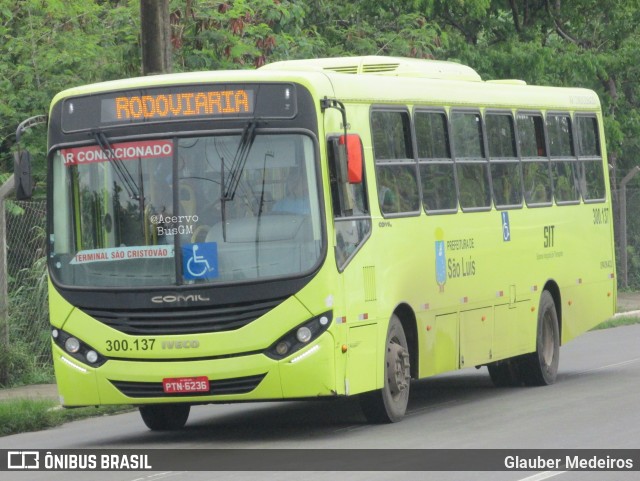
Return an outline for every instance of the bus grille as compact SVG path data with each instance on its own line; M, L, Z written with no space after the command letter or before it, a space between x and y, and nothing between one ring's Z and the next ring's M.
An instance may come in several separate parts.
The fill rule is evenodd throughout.
M110 327L126 334L135 335L164 335L205 333L229 331L238 329L254 321L281 303L285 299L266 300L260 303L250 303L239 305L216 306L189 308L176 308L161 310L109 310L83 309L84 312Z
M173 397L223 395L245 394L254 390L266 375L266 374L231 379L215 380L210 380L210 388L209 392L188 393L180 393L170 394L164 393L162 382L148 382L110 381L120 392L128 397L134 398L167 397Z

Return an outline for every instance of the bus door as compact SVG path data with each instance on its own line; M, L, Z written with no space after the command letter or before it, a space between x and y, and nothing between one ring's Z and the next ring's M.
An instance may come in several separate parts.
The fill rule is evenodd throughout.
M376 365L377 328L376 319L376 271L372 258L362 251L371 233L371 218L367 199L363 168L363 152L360 137L356 134L331 136L327 142L335 237L334 241L336 265L340 277L339 288L344 316L343 320L347 328L347 361L345 387L346 393L357 393L375 388L376 370L371 367Z

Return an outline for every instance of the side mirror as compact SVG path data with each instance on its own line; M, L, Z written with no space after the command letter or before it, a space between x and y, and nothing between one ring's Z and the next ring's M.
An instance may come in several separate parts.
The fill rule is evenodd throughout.
M33 194L34 184L32 174L32 157L29 151L19 149L14 155L14 168L15 192L17 200L30 200ZM34 126L48 122L48 117L45 115L39 115L28 118L19 124L16 131L16 144L20 145L20 140L23 133L27 130Z
M14 153L14 168L15 190L16 200L30 200L33 194L33 177L31 172L32 156L28 151L20 151Z
M363 177L363 148L361 138L356 134L347 134L339 137L339 145L345 147L346 153L346 165L347 177L346 181L351 184L361 184ZM341 156L341 160L345 157Z

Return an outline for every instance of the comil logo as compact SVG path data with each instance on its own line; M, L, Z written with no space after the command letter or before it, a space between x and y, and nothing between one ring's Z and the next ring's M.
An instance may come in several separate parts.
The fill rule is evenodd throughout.
M8 451L7 465L8 469L24 470L33 469L39 469L39 452L35 451Z
M151 298L151 301L155 303L172 303L193 302L198 301L202 302L209 301L209 297L204 296L199 294L194 294L190 295L175 295L155 296Z

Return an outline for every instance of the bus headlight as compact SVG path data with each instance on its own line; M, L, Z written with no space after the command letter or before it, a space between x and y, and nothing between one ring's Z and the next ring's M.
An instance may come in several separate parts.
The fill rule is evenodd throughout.
M92 367L98 367L104 364L108 360L103 356L102 356L94 349L76 337L60 329L52 328L51 334L54 343L76 360Z
M289 355L299 350L317 338L330 327L332 316L332 311L324 313L309 320L293 329L279 339L266 350L265 354L269 357L275 360L280 360Z
M304 344L308 343L311 340L312 336L311 330L306 326L301 326L296 332L296 337L298 341Z
M80 342L77 338L73 337L69 337L65 342L64 346L66 351L71 354L73 354L77 353L80 349Z

